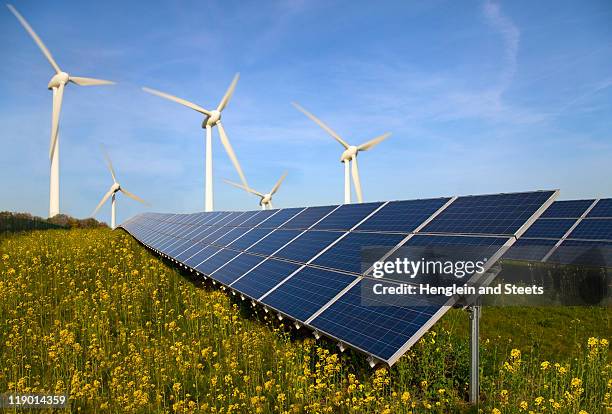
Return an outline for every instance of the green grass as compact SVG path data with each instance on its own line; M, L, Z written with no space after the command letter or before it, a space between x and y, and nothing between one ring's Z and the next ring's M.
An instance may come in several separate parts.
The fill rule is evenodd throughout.
M218 412L349 413L474 412L466 402L469 360L467 313L460 310L452 310L391 369L370 369L362 355L352 351L341 353L332 341L315 341L306 329L295 330L270 315L208 285L195 281L152 255L122 231L96 230L49 230L7 236L0 239L0 391L62 393L70 395L70 412ZM606 340L612 330L609 308L545 308L484 308L482 320L482 411L507 413L522 412L522 401L534 412L604 412L612 387L612 365Z

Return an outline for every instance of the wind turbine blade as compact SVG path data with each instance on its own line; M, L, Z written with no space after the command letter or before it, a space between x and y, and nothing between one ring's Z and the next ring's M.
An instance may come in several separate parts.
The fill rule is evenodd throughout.
M36 33L25 19L12 5L8 4L7 6L9 9L16 17L22 25L30 35L39 47L57 74L61 72L60 68L53 58L51 54L42 41Z
M243 190L247 192L258 196L262 198L265 197L263 194L249 187L227 180L223 179L226 183Z
M365 151L370 149L377 145L384 140L391 136L391 133L386 133L362 144L358 146L358 150L361 151Z
M58 136L59 122L60 115L64 89L65 85L61 82L58 88L54 88L53 99L52 119L51 138L49 153L49 157L52 158Z
M131 193L123 188L120 188L119 192L120 191L124 194L129 197L146 205L150 205L148 203L141 198Z
M80 86L87 86L106 85L115 84L115 82L111 81L92 78L70 76L69 79L72 82Z
M111 159L104 147L100 145L101 150L106 161L107 165L108 168L112 176L112 178L115 183L117 182L115 173Z
M224 96L219 104L217 108L217 110L221 112L227 105L230 99L234 92L237 83L239 79L240 75L238 72L234 77Z
M283 174L274 186L271 191L270 194L273 195L277 192L280 186L287 175L287 172L284 172Z
M357 197L359 203L363 203L363 198L362 191L359 174L358 167L357 158L356 156L352 158L352 176L355 189Z
M176 102L208 116L211 116L211 112L193 103L183 99L151 88L143 87L142 89L146 92L150 93L157 96Z
M293 106L297 109L303 113L327 132L345 148L349 148L350 145L345 141L334 131L328 126L315 116L302 107L298 103L292 102Z
M102 206L108 199L113 193L112 189L111 191L110 189L104 196L91 215L91 217L95 217L95 216L99 210Z
M217 124L222 144L224 147L238 174L240 177L242 182L245 187L249 188L246 178L243 172L239 162L227 136L227 135L221 122L219 121Z

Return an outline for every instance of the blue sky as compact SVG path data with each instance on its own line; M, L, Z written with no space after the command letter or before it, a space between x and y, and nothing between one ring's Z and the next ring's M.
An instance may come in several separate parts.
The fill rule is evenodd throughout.
M98 148L103 142L114 161L119 180L126 188L151 202L154 211L191 212L203 209L204 133L198 113L140 91L142 85L164 90L207 107L216 106L236 71L242 74L233 98L224 113L224 124L252 187L267 192L285 169L289 174L274 201L278 207L341 203L343 196L343 169L339 159L342 147L289 104L295 100L323 119L350 143L358 144L389 130L394 136L359 158L364 197L367 201L560 188L562 198L612 197L612 4L608 1L484 2L480 1L380 2L322 1L257 2L149 1L146 6L138 2L42 2L15 0L14 4L36 30L63 69L73 75L111 79L120 83L109 87L80 87L70 84L65 93L61 122L61 210L76 217L88 216L112 182ZM27 211L44 216L48 209L48 153L52 93L45 89L53 70L8 9L0 13L0 50L4 59L0 71L0 147L1 210ZM215 209L240 210L256 208L258 199L224 184L222 178L238 179L214 131ZM118 203L119 221L147 209L124 197ZM109 221L109 205L99 212L98 218Z

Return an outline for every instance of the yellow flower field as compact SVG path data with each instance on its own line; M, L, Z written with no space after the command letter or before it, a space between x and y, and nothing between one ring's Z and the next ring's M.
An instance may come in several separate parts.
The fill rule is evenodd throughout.
M463 412L471 410L466 402L467 354L464 341L442 326L430 332L392 368L369 369L362 356L350 351L341 354L331 341L315 341L309 333L284 325L275 318L222 291L192 281L144 249L123 231L98 230L38 231L0 238L0 392L39 393L68 393L71 412L130 413L372 413ZM600 413L612 406L612 367L608 339L594 336L578 346L574 359L544 361L528 358L518 348L510 352L494 374L483 377L483 412L506 413L531 412Z

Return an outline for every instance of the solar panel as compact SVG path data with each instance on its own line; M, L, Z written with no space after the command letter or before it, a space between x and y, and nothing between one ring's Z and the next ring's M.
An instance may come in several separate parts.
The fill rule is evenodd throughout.
M547 238L560 239L572 226L576 221L576 219L544 219L540 218L526 231L522 237L531 238Z
M576 239L597 240L612 240L612 219L586 219L581 221L578 225L570 234L568 238Z
M196 270L207 275L211 275L214 271L218 269L225 264L230 260L234 258L241 253L233 250L223 249L210 257L201 263L195 266Z
M272 255L273 256L305 263L314 256L320 252L334 241L340 237L343 233L339 232L321 231L310 230L303 233L280 250Z
M217 247L207 246L202 249L192 256L188 258L183 260L185 264L191 267L194 267L201 263L212 255L220 251L221 249Z
M232 260L212 273L212 277L224 284L229 285L246 273L248 271L265 260L265 257L252 255L246 253L242 253Z
M383 204L378 202L376 203L348 204L341 206L311 228L318 230L348 230L352 228Z
M384 303L374 306L362 304L361 289L373 280L361 267L366 253L376 248L376 258L407 248L423 247L478 246L496 251L522 233L556 197L557 192L532 192L528 193L433 199L243 212L221 212L184 215L172 214L145 214L129 220L121 226L150 248L163 252L196 271L228 286L233 290L320 332L390 364L447 310L439 305L417 306Z
M365 306L361 304L362 298L362 284L369 283L366 279L362 279L331 306L309 323L320 331L336 338L366 352L377 356L386 362L427 323L439 308L435 307L425 307L387 306L382 302L377 306Z
M579 256L581 265L605 266L607 262L596 255L587 252L598 246L603 252L607 249L607 240L612 240L612 219L601 218L606 215L612 199L602 199L600 200L580 200L558 201L552 204L542 215L524 234L506 254L505 258L509 259L529 261L540 261L559 264L574 264ZM574 217L570 218L547 218L549 217Z
M539 192L460 197L423 229L423 232L465 234L489 234L512 235L535 213L550 196L549 192Z
M352 276L347 274L321 269L306 266L262 299L264 303L285 314L290 315L299 321L304 322L313 314L352 282L356 280L356 276Z
M519 238L504 256L505 259L535 261L541 261L558 241L554 239L539 239Z
M248 252L269 255L276 251L301 234L302 230L285 230L277 229L269 233L264 238L262 237L258 242L248 249Z
M354 230L358 231L393 232L409 233L413 231L430 216L451 199L449 198L438 198L436 199L415 200L401 201L393 201L389 202L364 223L359 226Z
M550 263L569 264L574 265L604 267L612 267L612 241L568 240L563 241L559 247L554 251L547 261Z
M266 260L234 282L231 286L241 292L252 298L257 299L300 267L299 265L283 261L272 259L266 259Z
M407 236L396 234L374 233L358 233L354 232L349 234L338 242L331 248L322 254L312 262L313 264L327 267L358 274L362 274L362 249L366 247L392 247L398 245L399 242Z
M333 210L338 208L338 206L325 206L321 207L310 207L301 212L293 218L287 222L282 225L281 228L286 229L306 229L308 228L333 211Z
M612 197L607 199L600 199L594 207L587 216L589 218L599 217L602 218L612 218Z

